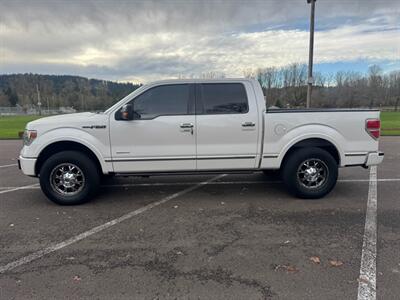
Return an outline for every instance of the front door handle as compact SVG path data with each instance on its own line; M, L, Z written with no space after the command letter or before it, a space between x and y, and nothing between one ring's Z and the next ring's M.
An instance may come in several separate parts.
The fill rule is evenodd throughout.
M181 123L180 126L182 128L193 128L194 127L193 123Z
M242 125L242 127L255 127L256 124L253 122L243 122Z
M193 131L193 127L194 127L193 123L181 123L180 125L180 129L181 128L183 132L190 132L191 134L192 136L194 132Z

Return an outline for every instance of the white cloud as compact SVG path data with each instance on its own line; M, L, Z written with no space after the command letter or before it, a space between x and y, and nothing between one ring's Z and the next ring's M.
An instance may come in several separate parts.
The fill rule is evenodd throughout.
M117 80L140 80L145 81L182 75L188 76L210 71L224 72L228 76L242 76L244 70L251 68L286 65L295 62L306 62L308 53L308 32L305 27L309 8L301 1L263 1L250 2L230 1L196 2L167 1L157 2L151 1L130 3L120 2L113 6L108 2L84 2L78 6L76 2L41 2L34 6L17 1L0 3L0 72L29 72L73 74ZM336 1L329 6L321 0L317 5L317 24L326 29L315 33L315 62L328 62L349 61L362 59L398 61L400 57L399 3L395 1L386 1L385 6L380 6L374 1Z

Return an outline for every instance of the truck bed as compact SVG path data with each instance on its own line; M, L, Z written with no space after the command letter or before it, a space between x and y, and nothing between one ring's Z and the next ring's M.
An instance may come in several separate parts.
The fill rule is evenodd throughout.
M279 168L283 158L287 151L289 149L299 141L303 141L308 138L325 140L335 146L339 153L340 166L360 165L364 164L368 153L378 151L378 141L370 136L365 128L365 123L367 119L378 119L380 114L379 110L371 109L268 109L264 115L264 128L263 157L261 168Z

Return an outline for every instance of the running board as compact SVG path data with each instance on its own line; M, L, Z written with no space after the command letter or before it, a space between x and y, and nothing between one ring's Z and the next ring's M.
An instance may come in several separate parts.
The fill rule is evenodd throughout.
M131 176L144 177L154 176L175 175L203 175L224 174L251 174L253 173L263 171L261 170L209 170L206 170L202 171L181 171L159 172L140 172L114 173L110 173L110 175L118 177L127 177Z

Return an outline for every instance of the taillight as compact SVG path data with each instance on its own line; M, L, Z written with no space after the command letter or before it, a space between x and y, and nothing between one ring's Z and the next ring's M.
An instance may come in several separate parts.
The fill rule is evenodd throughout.
M378 139L380 136L380 127L381 127L379 119L367 119L366 122L365 128L366 130L369 134L371 136L375 139Z

